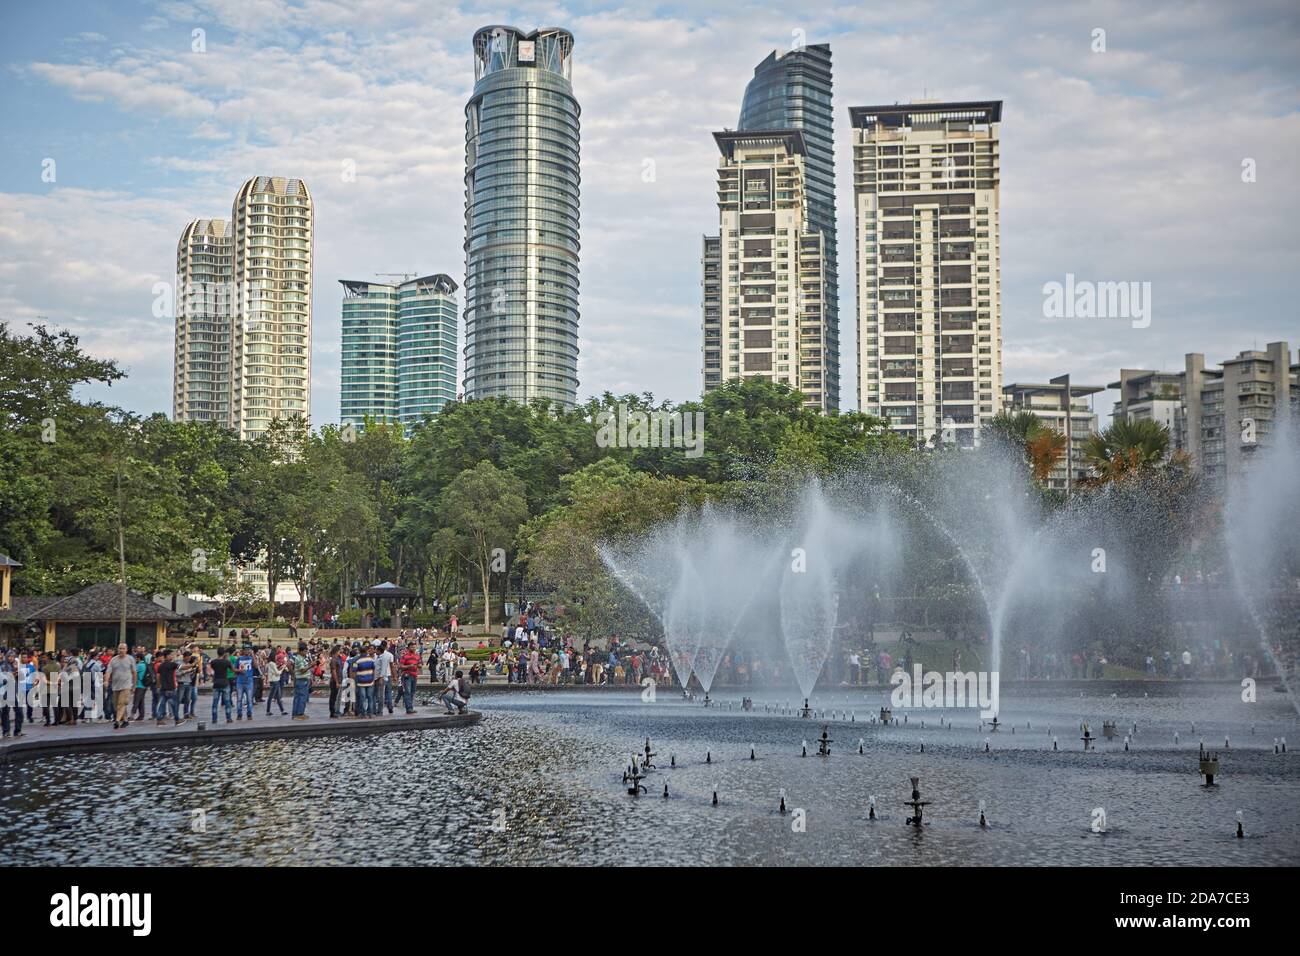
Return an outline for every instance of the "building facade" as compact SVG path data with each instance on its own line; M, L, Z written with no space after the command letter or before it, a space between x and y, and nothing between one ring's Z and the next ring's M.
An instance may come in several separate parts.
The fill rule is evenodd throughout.
M737 129L741 131L798 129L803 133L805 148L804 154L806 230L823 235L823 274L822 303L825 359L821 364L822 379L818 407L837 410L840 402L838 280L835 187L832 61L830 44L818 44L770 54L755 69L753 78L746 87ZM814 370L809 368L804 383L810 389L814 383Z
M456 296L458 285L445 273L411 279L398 287L397 373L398 381L398 419L406 429L440 411L445 404L456 400L456 358L459 308Z
M850 107L854 154L855 240L858 305L858 402L861 411L887 418L892 428L923 446L949 434L962 446L977 444L979 429L999 411L1001 400L1001 329L999 211L1001 101Z
M1187 353L1180 373L1122 368L1120 380L1109 385L1120 392L1112 413L1114 419L1154 420L1169 430L1171 450L1185 452L1210 483L1221 488L1248 469L1252 458L1264 453L1276 440L1278 430L1289 420L1293 428L1300 428L1300 362L1293 360L1288 341L1268 343L1264 350L1247 350L1221 363L1219 368L1207 367L1203 353Z
M1183 397L1183 374L1140 369L1121 369L1119 381L1110 383L1107 387L1120 393L1112 409L1112 419L1154 420L1169 431L1175 447L1183 447L1180 439L1180 420Z
M1029 412L1066 437L1066 449L1048 478L1048 487L1069 492L1091 473L1084 453L1084 442L1098 430L1098 418L1090 397L1105 390L1102 386L1073 384L1067 375L1054 378L1049 383L1014 383L1003 386L1003 409L1010 412Z
M176 260L173 419L177 421L211 421L227 426L230 420L231 354L231 239L227 221L218 219L195 219L186 226L178 243Z
M398 284L340 279L344 292L342 308L342 372L340 422L362 427L367 419L380 422L400 422L406 429L440 410L447 402L456 400L457 285L448 275L438 274L408 279Z
M313 208L307 188L300 179L260 176L248 180L237 193L231 215L233 288L231 426L242 438L253 439L265 432L273 420L299 416L310 424Z
M807 405L823 410L832 409L826 387L832 351L827 345L828 331L824 316L826 235L811 228L808 220L806 142L800 130L726 131L713 134L721 154L718 167L719 237L704 237L704 376L706 392L729 380L757 377L787 384L803 393Z
M387 283L349 280L339 280L343 288L341 345L340 423L361 426L368 419L380 422L396 421L398 413L397 342L398 313L396 286Z
M218 421L248 440L262 434L273 419L299 416L309 422L314 214L310 195L301 179L259 176L246 181L237 193L230 220L194 220L184 229L177 249L176 321L173 416L176 420Z
M464 395L468 399L504 397L525 403L541 397L573 408L577 400L579 257L579 106L571 86L573 35L555 27L526 32L510 26L489 26L476 31L473 41L476 86L466 108L466 240Z

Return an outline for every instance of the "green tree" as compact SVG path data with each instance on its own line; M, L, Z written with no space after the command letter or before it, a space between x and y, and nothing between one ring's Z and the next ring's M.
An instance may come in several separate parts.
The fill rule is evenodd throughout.
M463 471L452 480L440 496L439 509L445 517L447 526L456 530L460 537L462 556L478 573L484 593L484 626L491 627L491 576L500 559L513 544L519 527L529 515L522 481L485 460L473 468Z
M634 470L624 463L606 458L562 479L568 501L531 521L520 533L531 580L547 587L566 608L566 622L582 636L594 636L612 629L629 636L651 637L657 629L646 608L611 576L597 552L598 544L632 537L677 514L684 505L700 505L708 496L722 493L722 489L695 478L662 478Z
M1083 447L1083 453L1096 475L1094 482L1102 484L1144 475L1168 466L1186 467L1186 456L1180 453L1170 454L1170 436L1167 428L1152 419L1135 420L1124 418L1115 421L1100 433L1089 436Z
M1041 484L1047 481L1066 449L1067 441L1065 434L1053 428L1031 412L1003 410L993 417L985 427L986 435L995 443L1015 450L1029 466L1035 480Z

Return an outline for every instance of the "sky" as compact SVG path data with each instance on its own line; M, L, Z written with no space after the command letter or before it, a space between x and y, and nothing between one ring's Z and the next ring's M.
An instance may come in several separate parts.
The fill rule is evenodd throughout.
M1180 370L1185 352L1204 352L1210 365L1280 338L1300 347L1300 320L1292 292L1300 264L1300 7L1292 1L1038 4L973 2L802 5L754 0L688 4L550 4L492 7L400 0L0 0L0 317L19 329L34 321L72 330L91 353L119 361L129 377L89 394L141 413L171 411L173 320L154 314L155 284L174 280L176 239L190 218L228 218L237 186L254 174L303 178L315 200L312 423L338 421L341 288L336 280L399 272L464 274L464 106L474 84L470 40L481 25L561 26L575 34L573 85L582 110L582 236L579 394L646 392L678 402L698 396L701 384L701 235L717 232L714 131L735 126L745 85L764 56L798 42L832 45L841 289L842 408L857 408L850 107L929 99L1001 99L1003 382L1040 381L1068 372L1077 384L1107 385L1123 367ZM1044 285L1086 280L1150 283L1150 322L1046 315ZM1113 392L1096 400L1104 425Z

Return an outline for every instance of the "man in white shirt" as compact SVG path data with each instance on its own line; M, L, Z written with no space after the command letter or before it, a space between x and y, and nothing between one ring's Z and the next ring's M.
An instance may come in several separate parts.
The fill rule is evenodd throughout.
M381 644L375 660L375 675L376 683L375 694L376 708L386 708L389 714L393 714L393 676L395 669L395 658L385 642Z

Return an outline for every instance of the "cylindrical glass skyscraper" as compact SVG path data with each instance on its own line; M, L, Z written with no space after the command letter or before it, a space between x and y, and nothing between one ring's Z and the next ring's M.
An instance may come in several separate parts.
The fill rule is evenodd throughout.
M577 399L579 252L579 107L571 88L573 36L565 29L546 28L527 33L510 26L488 26L476 32L473 41L476 84L466 110L466 168L465 399L505 397L524 402L543 397L573 407Z

